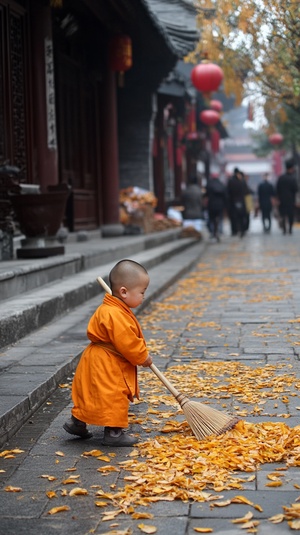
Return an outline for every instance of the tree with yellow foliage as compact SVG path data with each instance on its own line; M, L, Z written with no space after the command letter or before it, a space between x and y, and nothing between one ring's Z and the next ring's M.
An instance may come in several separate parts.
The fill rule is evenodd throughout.
M188 61L197 62L206 57L211 61L218 63L224 72L224 89L227 94L236 94L238 104L244 95L254 90L261 93L269 103L273 103L283 102L298 110L300 102L300 0L197 0L197 8L198 12L197 21L201 34L201 38L196 47L194 52L187 57Z

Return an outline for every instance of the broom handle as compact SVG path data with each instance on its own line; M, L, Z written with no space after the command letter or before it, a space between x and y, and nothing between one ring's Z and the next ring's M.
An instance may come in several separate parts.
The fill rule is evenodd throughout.
M168 380L153 363L149 366L154 373L161 381L176 399L180 394L179 392ZM107 285L105 281L99 276L98 278L97 276L97 281L103 288L107 293L112 294L111 288Z
M99 276L98 278L97 276L97 281L107 293L112 294L111 288L107 285L105 281Z
M154 373L161 381L175 398L177 399L181 394L180 393L172 384L160 371L154 364L151 364L150 367L151 369Z

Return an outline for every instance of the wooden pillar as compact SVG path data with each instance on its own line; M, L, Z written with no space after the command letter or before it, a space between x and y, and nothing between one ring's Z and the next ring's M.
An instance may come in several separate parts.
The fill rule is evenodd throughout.
M123 235L124 231L123 225L119 223L119 159L118 146L117 113L116 85L115 74L113 71L108 70L103 83L102 114L102 168L103 186L102 190L103 196L103 224L101 228L103 236Z
M157 112L155 120L155 150L153 156L153 172L154 192L157 199L157 203L156 212L165 213L166 208L165 197L165 172L164 168L165 158L165 147L164 116L163 117L164 109L164 104L158 96L157 107Z
M32 59L33 114L34 134L34 176L32 181L41 185L41 191L46 190L47 185L56 185L58 182L58 165L56 135L56 123L54 81L54 64L50 52L52 45L52 29L51 8L45 4L41 3L37 1L33 1L31 15ZM48 58L46 61L46 46L48 53ZM46 66L48 70L48 75L46 75ZM46 80L48 85L48 91L46 88Z
M183 161L182 148L181 146L177 146L175 150L176 151L175 156L175 196L176 200L180 200L182 190L183 174L182 163Z
M154 191L157 198L157 204L156 211L160 213L165 213L166 206L165 203L165 191L164 168L164 149L165 151L164 142L164 137L162 129L158 129L157 134L157 149L156 156L154 159L153 171L154 171Z

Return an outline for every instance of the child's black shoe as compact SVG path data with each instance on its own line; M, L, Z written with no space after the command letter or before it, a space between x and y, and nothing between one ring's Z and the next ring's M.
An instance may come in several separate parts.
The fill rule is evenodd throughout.
M72 417L68 420L67 420L63 426L64 429L70 434L78 436L85 439L91 438L93 435L86 427L86 423L79 420L73 416L70 416Z
M101 443L102 445L116 447L130 447L134 445L134 444L138 442L137 438L126 434L122 428L115 428L105 427L104 432L104 436Z

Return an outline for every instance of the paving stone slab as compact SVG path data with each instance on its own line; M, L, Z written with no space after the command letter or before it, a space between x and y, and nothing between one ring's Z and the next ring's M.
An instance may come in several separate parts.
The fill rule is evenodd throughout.
M114 529L122 531L123 530L131 529L132 535L141 535L142 531L138 526L140 523L147 525L157 527L156 535L185 535L188 524L188 519L185 517L176 516L175 518L170 518L170 516L160 517L159 516L152 519L133 520L129 518L123 519L119 517L115 520L117 525ZM99 524L95 532L96 535L103 535L109 532L109 522L104 522Z
M26 519L27 518L39 518L43 513L50 501L44 492L33 491L25 492L27 491L15 492L6 492L3 488L0 492L1 512L0 533L3 526L2 517L9 517L16 520L18 518ZM15 531L15 535L19 532Z
M0 525L0 535L71 535L87 535L93 532L99 521L92 519L87 519L81 520L71 518L67 521L61 520L62 513L59 518L52 517L39 519L17 518L2 518Z
M258 504L263 510L262 512L258 511L250 505L246 504L230 504L229 506L223 507L220 514L220 507L212 507L212 502L198 503L200 504L192 503L190 515L195 518L217 518L221 515L224 518L237 518L242 517L250 510L254 515L254 519L267 519L276 514L283 513L282 505L289 505L295 502L299 496L299 490L287 490L279 493L277 489L275 490L259 490L253 491L245 490L236 492L232 491L224 491L220 493L223 497L222 500L226 500L231 499L238 495L242 495L254 504Z
M210 528L214 531L211 533L219 535L241 535L245 531L247 534L247 530L242 530L243 524L234 524L228 519L219 519L219 520L210 518L208 519L198 519L196 520L192 518L189 523L187 535L195 535L194 527ZM261 520L256 533L259 535L291 535L291 531L286 521L279 524L274 524L267 521L268 520Z

